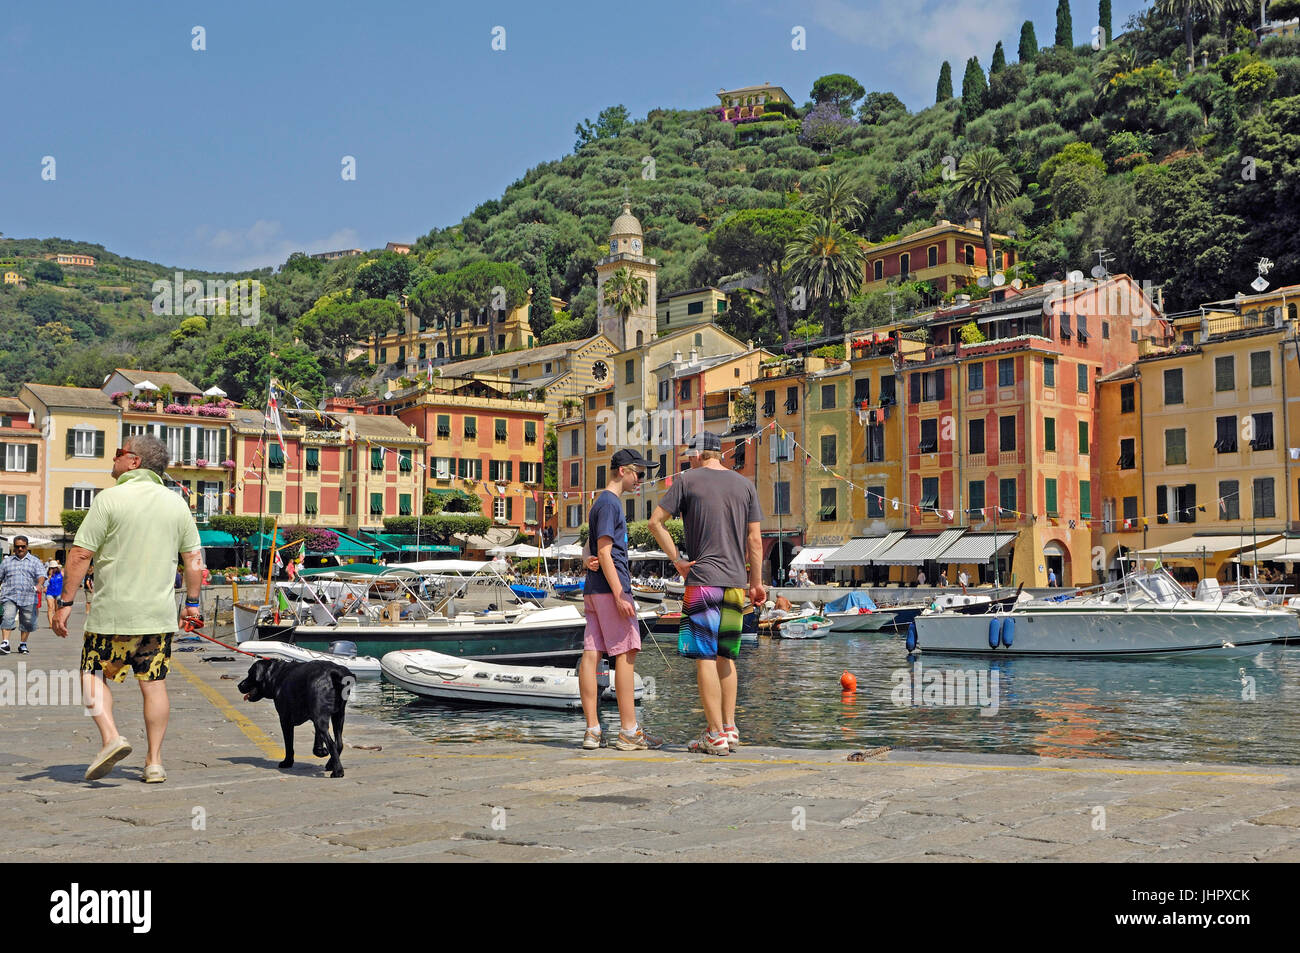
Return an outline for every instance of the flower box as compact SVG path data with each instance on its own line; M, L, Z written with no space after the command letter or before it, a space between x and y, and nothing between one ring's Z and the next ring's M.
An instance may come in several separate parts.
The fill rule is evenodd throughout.
M220 465L225 468L233 470L236 466L236 462L232 459L229 459L222 461Z
M154 402L142 401L133 401L128 402L128 408L134 411L140 411L145 412L152 411L156 408Z
M163 413L175 415L195 415L195 407L174 403L166 405L163 409Z
M196 405L195 407L186 409L186 412L191 412L199 416L211 418L227 418L230 416L229 411L226 407L211 405Z

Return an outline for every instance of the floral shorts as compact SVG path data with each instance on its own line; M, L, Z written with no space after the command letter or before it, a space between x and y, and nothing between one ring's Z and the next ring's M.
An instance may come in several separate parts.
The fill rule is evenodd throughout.
M81 659L81 671L91 673L102 671L105 680L124 682L128 665L137 679L147 681L164 680L169 672L172 637L173 633L134 635L108 635L86 632Z

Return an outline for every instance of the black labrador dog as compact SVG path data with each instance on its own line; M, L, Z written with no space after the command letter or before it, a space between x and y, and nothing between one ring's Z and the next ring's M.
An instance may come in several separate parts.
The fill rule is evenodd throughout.
M347 668L329 661L292 662L283 660L259 659L252 664L246 677L237 686L246 701L256 701L266 698L273 699L280 718L286 756L278 767L291 768L294 762L293 734L295 726L311 721L315 730L313 755L330 757L326 767L334 778L345 776L341 760L343 725L347 699L356 677ZM329 737L332 722L333 738Z

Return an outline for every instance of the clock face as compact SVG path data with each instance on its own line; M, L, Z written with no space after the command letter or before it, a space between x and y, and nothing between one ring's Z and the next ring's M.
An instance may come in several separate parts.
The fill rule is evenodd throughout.
M608 377L608 368L604 361L597 361L593 364L592 371L594 379L599 382L603 382Z
M631 249L634 254L639 254L641 250L641 241L638 239L632 239L631 244Z
M611 240L609 244L610 248L610 254L617 254L617 240Z

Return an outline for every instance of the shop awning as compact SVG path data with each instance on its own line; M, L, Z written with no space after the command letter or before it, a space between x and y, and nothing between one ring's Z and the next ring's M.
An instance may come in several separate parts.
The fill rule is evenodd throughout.
M236 547L238 544L236 539L228 533L210 529L204 529L200 528L199 533L202 547Z
M790 562L789 567L798 570L827 568L824 563L824 558L837 551L841 547L804 547Z
M895 531L884 536L855 538L851 539L824 559L825 566L839 566L860 565L871 561L872 554L886 551L906 535L905 531Z
M440 544L422 543L418 546L413 543L403 544L401 548L402 552L437 553L460 553L460 547L452 545Z
M1165 560L1196 560L1213 557L1221 553L1236 553L1242 550L1272 542L1281 538L1281 533L1271 533L1256 536L1237 534L1194 536L1139 551L1138 555L1147 558L1159 558Z
M991 562L995 553L1004 550L1013 544L1017 538L1015 533L1001 533L999 534L968 534L959 539L947 550L943 553L942 560L949 564L966 564L983 565Z
M358 531L357 538L362 542L384 552L399 552L406 541L415 538L397 534L377 533L371 533L363 531Z
M1257 561L1292 562L1300 561L1300 538L1281 538L1272 543L1242 550L1238 556L1233 557L1232 562L1253 563ZM1255 537L1250 537L1249 545L1253 545Z
M944 560L943 555L964 533L965 529L950 529L942 532L936 536L910 536L902 539L889 549L872 558L873 563L884 565L920 565L929 560Z

